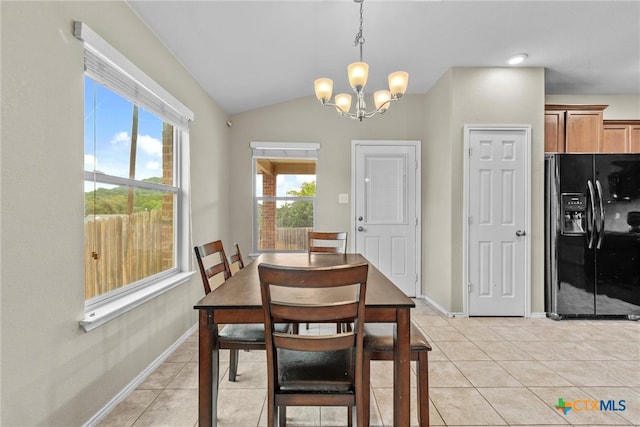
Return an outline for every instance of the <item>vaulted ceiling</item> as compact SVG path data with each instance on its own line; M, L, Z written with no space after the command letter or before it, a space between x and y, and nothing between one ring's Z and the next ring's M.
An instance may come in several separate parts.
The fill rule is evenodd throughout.
M619 94L640 95L640 1L483 1L365 0L363 17L364 61L370 64L370 77L365 89L367 93L387 87L386 77L391 71L402 70L410 73L409 93L425 93L451 67L502 67L509 56L523 52L530 56L522 67L545 67L546 94ZM334 79L334 93L350 91L346 77L346 65L359 59L359 50L353 45L359 22L359 5L352 0L247 1L127 0L130 6L224 110L231 115L313 94L313 80L321 76Z

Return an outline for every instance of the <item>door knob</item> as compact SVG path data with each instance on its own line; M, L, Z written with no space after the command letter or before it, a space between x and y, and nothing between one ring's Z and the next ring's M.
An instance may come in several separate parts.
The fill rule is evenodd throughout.
M357 231L364 231L364 228L361 226L360 225L357 229Z
M522 236L526 235L526 232L523 230L518 230L515 232L516 236Z

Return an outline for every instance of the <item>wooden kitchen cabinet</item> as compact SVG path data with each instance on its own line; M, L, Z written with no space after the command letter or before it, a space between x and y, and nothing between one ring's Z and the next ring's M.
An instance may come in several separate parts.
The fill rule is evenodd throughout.
M561 153L565 151L565 111L549 110L551 111L545 111L545 152L557 152Z
M607 105L545 105L545 152L590 153L599 152L603 145L603 112Z
M640 153L640 120L605 120L603 123L603 144L600 152L607 153Z

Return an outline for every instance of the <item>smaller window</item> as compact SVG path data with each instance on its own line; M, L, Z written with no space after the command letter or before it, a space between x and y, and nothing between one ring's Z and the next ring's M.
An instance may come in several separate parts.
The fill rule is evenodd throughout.
M314 228L316 185L316 168L317 148L317 144L305 144L295 145L296 150L289 144L258 145L252 142L253 153L254 185L254 250L258 252L279 251L307 251L307 232Z

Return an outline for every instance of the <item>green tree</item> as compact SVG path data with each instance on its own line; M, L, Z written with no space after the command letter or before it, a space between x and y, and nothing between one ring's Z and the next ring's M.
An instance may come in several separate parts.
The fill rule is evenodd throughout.
M302 197L315 197L316 193L316 184L314 180L310 182L305 182L301 184L300 190L291 190L287 192L287 196Z
M313 227L313 201L296 201L286 203L277 209L276 216L277 226L284 228L309 227ZM287 196L298 197L315 197L316 193L316 186L315 181L302 183L299 190L291 190L287 192Z
M120 214L126 214L128 209L128 199L129 191L127 187L119 186L112 189L99 188L95 191L85 192L85 215L93 215L94 213L99 215ZM162 208L162 193L157 191L144 189L134 189L134 196L135 203L133 207L133 212L148 211ZM143 180L150 182L161 183L162 178L158 177Z

